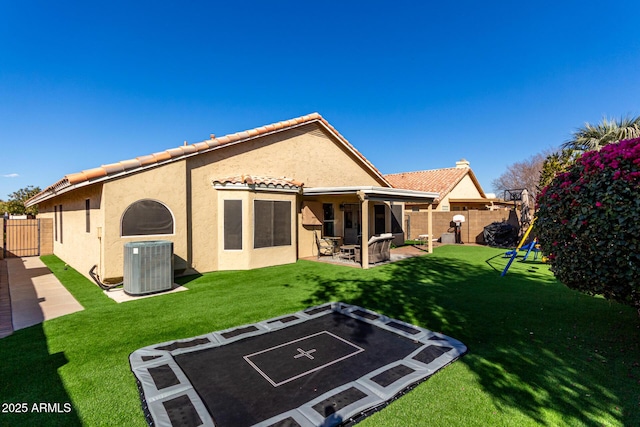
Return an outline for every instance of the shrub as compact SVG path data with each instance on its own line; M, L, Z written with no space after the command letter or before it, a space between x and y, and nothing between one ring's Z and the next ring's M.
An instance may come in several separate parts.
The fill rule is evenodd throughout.
M558 175L539 193L536 229L543 252L548 255L552 270L558 279L569 287L593 295L599 294L609 299L640 308L640 138L605 145L600 151L588 151L564 172Z

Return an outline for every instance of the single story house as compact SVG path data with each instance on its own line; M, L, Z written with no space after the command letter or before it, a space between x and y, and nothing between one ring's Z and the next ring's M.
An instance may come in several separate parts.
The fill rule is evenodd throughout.
M174 267L177 274L183 273L256 268L288 263L317 254L316 236L332 236L342 244L366 242L370 236L390 232L403 239L402 220L406 201L430 207L439 194L395 187L368 160L318 113L308 115L245 131L203 141L67 175L29 200L26 206L39 205L39 216L54 220L54 254L85 275L95 265L99 276L105 280L123 277L124 245L128 242L166 240L173 241ZM369 268L368 252L363 250L362 267Z
M385 179L394 187L426 192L438 193L439 197L434 200L432 208L435 211L442 211L487 210L493 210L495 199L487 197L475 175L470 167L470 163L465 158L457 162L455 167L409 172L404 172L384 175ZM431 205L419 203L407 203L407 209L413 211L420 211L427 210Z

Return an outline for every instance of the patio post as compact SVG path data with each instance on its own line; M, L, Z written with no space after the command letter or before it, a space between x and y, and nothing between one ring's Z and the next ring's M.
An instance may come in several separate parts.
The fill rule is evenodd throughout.
M369 239L369 202L366 196L363 192L358 192L358 196L361 202L362 221L361 225L362 229L361 234L360 250L362 267L364 269L369 269L369 263L368 248L367 244Z
M428 238L428 253L433 253L433 237L432 216L432 203L428 203L428 226L427 230Z

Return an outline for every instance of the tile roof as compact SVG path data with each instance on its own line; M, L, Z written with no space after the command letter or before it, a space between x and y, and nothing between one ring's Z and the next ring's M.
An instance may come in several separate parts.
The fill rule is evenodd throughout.
M241 184L253 185L260 188L285 189L298 189L302 188L304 184L287 177L273 178L275 177L258 176L246 174L217 179L213 179L212 182L214 185Z
M254 138L282 131L308 123L317 122L332 134L363 162L366 167L384 184L391 186L378 169L371 163L330 124L318 112L307 115L216 138L213 134L209 140L181 146L163 151L126 160L66 175L61 179L27 201L27 206L33 205L53 197L60 191L67 191L79 186L120 176L147 168L178 160L193 155L214 150L225 146L244 142Z
M466 175L470 175L474 183L477 187L482 197L485 197L484 193L473 172L470 168L463 168L454 167L447 168L390 174L386 174L385 177L391 184L394 188L398 188L429 192L437 192L440 196L434 201L437 203L449 194L455 187Z

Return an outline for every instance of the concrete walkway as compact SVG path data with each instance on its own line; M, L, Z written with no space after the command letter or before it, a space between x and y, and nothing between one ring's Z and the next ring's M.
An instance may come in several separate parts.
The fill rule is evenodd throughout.
M11 330L17 330L38 324L44 321L82 310L84 309L77 301L42 262L38 257L26 257L24 258L10 258L0 262L0 337L8 335L7 317L5 311L7 303L3 289L2 264L5 264L7 274L5 278L10 296Z

